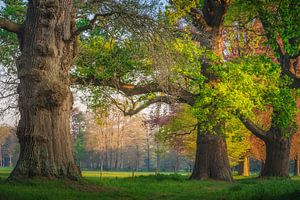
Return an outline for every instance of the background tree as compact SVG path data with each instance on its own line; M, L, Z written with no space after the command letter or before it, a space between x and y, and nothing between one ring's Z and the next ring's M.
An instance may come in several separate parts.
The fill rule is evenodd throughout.
M1 125L0 128L0 166L7 166L12 167L16 162L17 157L18 159L18 150L17 139L15 135L15 130L13 127L6 125Z
M299 20L298 12L300 5L298 2L286 0L288 1L255 1L256 5L254 8L252 1L242 2L237 0L233 9L233 13L238 13L238 16L233 14L233 18L242 24L247 27L247 23L254 19L259 19L262 25L264 37L266 38L276 57L274 64L281 70L280 75L281 84L279 85L277 90L273 90L268 96L269 103L272 107L272 121L271 126L268 130L263 130L259 128L252 122L247 119L242 119L247 128L263 140L266 144L266 162L261 175L264 176L288 176L289 157L291 144L292 135L296 132L296 95L293 88L297 87L298 82L297 73L299 54L299 43L300 39L298 22Z
M84 134L86 130L86 120L83 112L76 108L72 110L71 115L71 129L72 139L75 157L77 163L80 168L82 165L82 163L81 163L85 156L85 147L84 149L85 143L84 138Z

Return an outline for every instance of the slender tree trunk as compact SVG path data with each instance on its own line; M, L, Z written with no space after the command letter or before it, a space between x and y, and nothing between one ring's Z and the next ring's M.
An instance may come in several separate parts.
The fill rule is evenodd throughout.
M4 166L3 165L3 158L2 149L2 145L0 145L0 167Z
M239 169L238 174L239 175L247 177L250 176L250 165L249 158L248 156L244 156L243 159L239 165Z
M296 157L294 161L294 176L299 176L300 174L300 164L299 155L296 155Z
M178 155L176 155L176 163L175 168L176 172L175 170L176 174L179 170L180 168L180 160Z
M261 164L260 175L261 177L261 174L265 166L265 160L261 160Z
M239 162L238 167L238 175L242 176L243 172L243 162L241 162L243 161Z
M12 155L9 151L9 167L12 167L13 166L12 161Z
M80 176L80 170L76 165L73 157L70 130L70 112L72 105L72 96L69 86L68 72L75 55L75 42L65 42L70 36L74 25L72 0L59 0L45 1L29 0L28 5L28 9L23 31L20 35L20 45L21 55L18 59L17 64L18 77L21 81L18 87L19 101L20 119L17 130L17 134L20 144L20 156L16 166L9 178L15 179L33 177L70 178L74 179Z
M265 140L266 148L266 159L264 167L261 173L261 177L268 177L273 176L284 177L288 177L289 175L289 159L291 143L291 139L280 135L282 135L283 134L269 133L266 138Z
M212 179L226 181L230 182L234 180L233 179L229 163L227 152L227 148L225 140L221 136L208 134L204 134L200 132L200 128L198 126L197 135L197 146L195 163L192 174L189 179Z
M159 142L157 142L156 147L157 147L156 152L157 150L156 155L156 173L159 174L160 172L160 146Z
M147 128L147 170L149 173L150 169L150 132Z

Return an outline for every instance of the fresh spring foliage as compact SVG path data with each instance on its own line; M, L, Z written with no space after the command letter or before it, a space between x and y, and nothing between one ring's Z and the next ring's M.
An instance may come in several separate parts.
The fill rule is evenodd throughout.
M78 61L77 66L77 71L78 75L87 76L92 75L102 79L108 79L111 77L116 77L126 83L142 84L148 81L160 82L167 81L173 84L178 84L193 94L197 95L196 99L196 103L191 110L200 123L202 131L215 132L214 128L220 124L242 115L256 121L255 110L266 110L271 104L273 108L273 126L285 129L292 127L296 128L295 118L297 110L295 102L296 92L289 88L289 79L282 79L281 70L277 63L266 56L259 56L251 54L246 54L242 57L224 61L213 52L202 47L187 33L177 33L173 39L165 40L163 48L157 44L153 43L151 47L155 49L155 55L164 55L164 62L159 62L152 50L145 42L144 45L137 45L127 36L124 40L108 39L98 34L88 38L81 43L81 56ZM193 1L188 3L183 1L175 1L167 9L163 21L174 25L171 20L188 17L188 12L192 7L201 6L199 2ZM200 60L204 55L209 61L211 65L207 71L216 78L209 80L202 74L202 68ZM101 94L102 89L93 88L92 93L94 95L92 99L96 104L104 99L109 100L106 95ZM156 94L150 94L137 98L141 101L153 98ZM238 8L232 7L230 12L235 13ZM224 135L226 126L221 126ZM288 131L283 134L290 135ZM231 20L228 16L227 23Z
M156 135L157 139L163 143L169 146L175 146L177 141L176 138L180 138L184 150L183 154L186 155L192 159L195 157L196 147L197 127L198 121L192 113L192 108L189 106L184 106L173 116L172 116L168 123L162 127ZM236 166L240 162L244 155L248 152L250 148L249 137L251 133L243 126L239 120L235 118L230 118L232 119L226 121L226 132L225 130L226 137L226 141L229 159L231 166Z
M227 18L227 23L232 23L233 21L237 21L246 26L255 19L259 19L264 27L265 34L267 37L266 43L271 45L272 48L277 57L279 57L278 52L278 43L282 43L282 47L287 54L292 57L298 54L300 49L300 18L299 14L300 6L300 2L292 0L249 0L245 1L241 0L234 0L229 8Z

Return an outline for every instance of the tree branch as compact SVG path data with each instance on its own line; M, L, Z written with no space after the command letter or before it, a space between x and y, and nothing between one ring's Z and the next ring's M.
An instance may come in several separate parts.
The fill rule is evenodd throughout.
M179 133L179 131L174 134L175 136L179 136L190 135L192 132L193 134L193 130L194 131L197 129L198 125L198 123L192 126L193 128L187 132L184 131L180 131Z
M154 82L142 85L138 85L123 83L117 79L101 79L94 77L73 77L73 81L72 82L76 84L85 85L104 86L114 88L122 92L127 96L132 96L145 94L152 93L161 92L169 95L172 96L182 103L186 103L190 105L194 105L195 101L196 95L193 94L181 88L176 87L174 86L170 86L169 88L162 86L157 83Z
M73 32L69 40L71 40L82 33L83 32L87 30L92 29L96 22L99 17L104 17L102 18L109 17L116 14L120 14L119 12L113 11L115 12L103 13L99 13L95 14L93 18L88 22L90 23L84 26L80 27Z
M72 77L74 78L72 82L76 84L85 85L104 86L111 87L123 92L126 96L132 96L145 94L155 92L162 92L162 90L157 83L150 83L142 85L136 85L123 83L116 79L108 78L110 79L101 79L93 77Z
M210 32L212 28L208 25L203 15L202 11L196 8L191 8L189 13L197 24L198 28L199 26L206 32Z
M127 111L123 111L125 116L130 116L134 115L138 113L144 109L148 107L153 104L160 102L163 102L168 104L175 103L173 102L177 100L170 98L172 97L166 96L159 96L153 99L151 99L145 102L136 108L135 109L131 109Z
M0 28L1 28L7 31L18 34L18 32L19 34L22 27L22 25L16 23L8 20L4 18L0 17Z
M263 140L264 142L266 139L266 131L263 130L256 125L250 120L248 119L246 119L242 116L239 117L240 120L249 131L257 137Z

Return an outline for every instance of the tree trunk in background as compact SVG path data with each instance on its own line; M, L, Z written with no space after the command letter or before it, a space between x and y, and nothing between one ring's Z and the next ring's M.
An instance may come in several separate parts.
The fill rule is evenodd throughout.
M12 153L9 153L9 167L12 167L13 166L12 161Z
M300 174L300 164L299 155L297 155L294 161L294 176L299 176Z
M160 172L160 145L157 141L156 148L156 152L157 150L156 155L156 173L159 174Z
M289 160L291 143L291 139L280 135L282 135L283 134L278 134L275 132L273 133L269 133L266 138L265 140L266 148L266 159L264 167L261 173L261 177L268 177L273 176L284 177L288 177L289 175Z
M243 172L243 161L241 161L240 163L239 161L238 168L238 175L242 176Z
M230 167L227 153L227 149L225 139L220 136L216 135L208 134L202 134L198 126L197 135L197 146L195 163L193 171L189 179L210 179L226 181L233 181L233 179Z
M73 61L75 54L75 43L71 41L67 41L74 27L73 11L72 0L60 0L44 1L30 0L28 3L28 9L23 31L20 35L20 47L21 55L18 59L17 64L18 77L20 81L18 88L19 99L20 119L17 130L17 134L20 144L20 156L16 166L10 176L11 179L29 178L30 177L69 178L74 179L80 176L80 170L76 165L73 157L70 130L70 111L72 107L72 94L69 88L69 82L68 73Z
M250 176L250 163L249 158L248 156L244 156L243 159L239 165L239 169L238 174L239 175L247 177Z
M265 166L265 161L263 160L261 160L261 164L260 175L261 177L261 174Z
M149 173L150 169L150 132L147 128L147 145L146 143L147 147L147 170Z
M3 165L3 160L2 149L2 145L0 145L0 167L4 166Z

